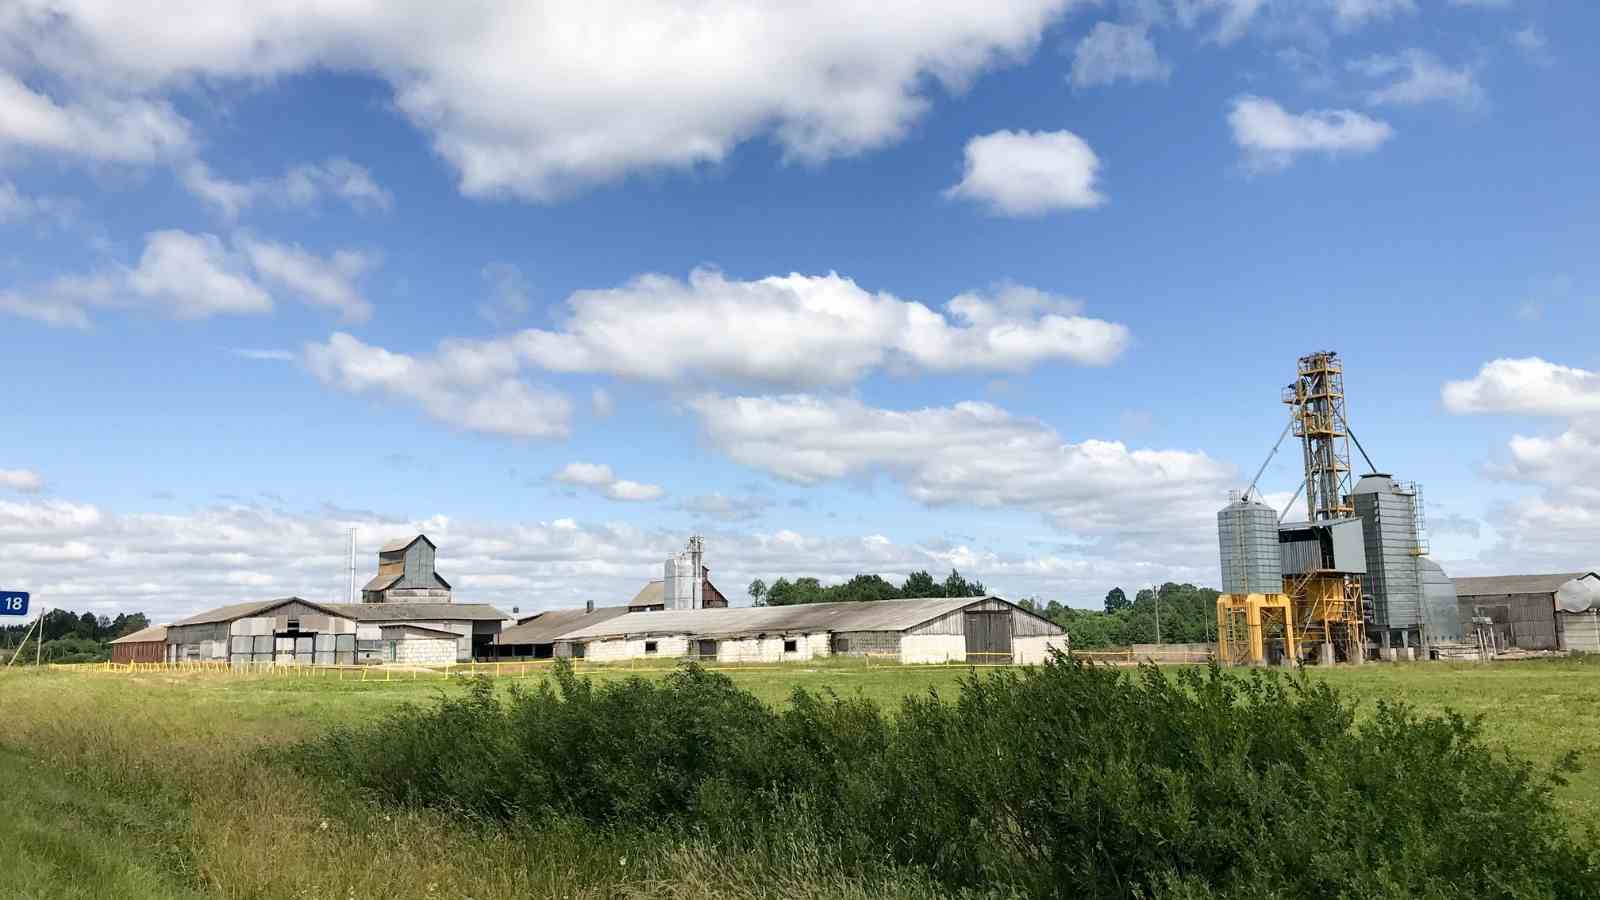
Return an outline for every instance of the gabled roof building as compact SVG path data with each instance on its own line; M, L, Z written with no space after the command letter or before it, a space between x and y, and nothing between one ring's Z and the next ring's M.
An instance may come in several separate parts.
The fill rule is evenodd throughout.
M554 641L554 654L600 661L658 657L692 657L716 662L797 661L832 655L883 655L907 663L952 662L1030 663L1043 661L1051 649L1067 650L1067 638L1061 626L1002 599L994 596L805 604L791 606L634 611L566 631Z

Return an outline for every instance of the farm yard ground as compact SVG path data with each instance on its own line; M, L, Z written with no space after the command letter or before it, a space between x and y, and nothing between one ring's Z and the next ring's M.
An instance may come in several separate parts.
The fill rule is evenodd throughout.
M275 897L724 896L937 896L941 892L912 873L882 872L867 881L835 873L796 846L784 858L785 872L775 873L692 846L642 847L627 835L578 834L560 828L514 833L431 811L406 812L357 806L280 764L269 753L336 724L369 720L399 706L466 690L460 679L342 680L323 676L15 671L0 674L1 842L13 861L0 892L18 897ZM1555 799L1576 830L1600 819L1600 661L1577 659L1485 664L1394 664L1310 671L1372 708L1381 699L1482 717L1489 744L1545 766L1574 751L1584 766ZM784 705L795 687L863 697L893 706L902 696L933 691L952 697L967 669L829 664L729 671L729 677L770 705ZM586 675L599 681L663 675L663 670L593 670ZM543 675L497 680L501 691Z

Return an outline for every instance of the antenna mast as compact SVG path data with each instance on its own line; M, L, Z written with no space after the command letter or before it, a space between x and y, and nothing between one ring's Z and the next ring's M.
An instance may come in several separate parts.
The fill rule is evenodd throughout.
M348 581L346 603L355 603L355 557L356 529L353 527L348 530Z

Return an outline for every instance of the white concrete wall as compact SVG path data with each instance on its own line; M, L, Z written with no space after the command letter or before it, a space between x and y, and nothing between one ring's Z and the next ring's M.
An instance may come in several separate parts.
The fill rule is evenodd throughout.
M807 658L831 656L831 633L821 632L806 635L803 644L807 651Z
M647 638L630 637L626 639L596 640L587 643L585 659L592 662L603 662L633 659L676 658L688 655L690 643L685 636L673 635ZM646 654L645 647L647 640L657 643L657 652Z
M829 654L830 634L823 633L782 636L752 637L723 639L718 641L717 661L728 663L803 661ZM797 648L792 652L785 652L784 645L787 640L794 640Z
M1022 665L1040 665L1047 660L1051 647L1065 652L1068 650L1068 639L1066 635L1050 635L1046 636L1013 637L1013 662Z
M902 663L937 663L966 661L965 635L919 635L907 634L902 637L900 657Z
M457 642L449 638L418 638L414 637L396 641L394 663L399 664L424 665L446 665L457 662Z

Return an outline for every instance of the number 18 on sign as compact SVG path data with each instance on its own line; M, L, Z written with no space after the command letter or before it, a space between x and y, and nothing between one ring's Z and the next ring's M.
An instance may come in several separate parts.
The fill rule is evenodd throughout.
M0 590L0 616L23 616L27 614L29 608L30 594L26 592Z

